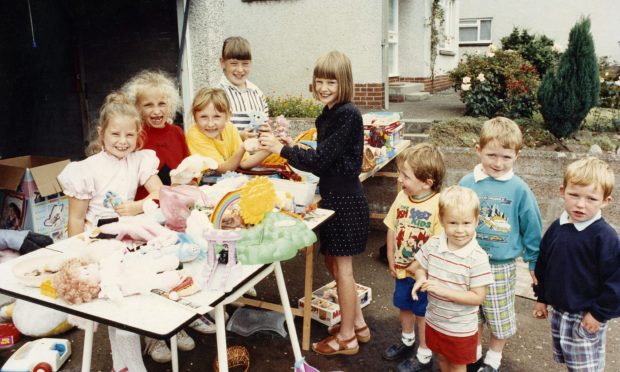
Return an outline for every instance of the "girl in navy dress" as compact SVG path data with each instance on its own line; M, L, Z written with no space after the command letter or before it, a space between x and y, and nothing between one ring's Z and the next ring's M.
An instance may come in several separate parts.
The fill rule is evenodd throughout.
M314 352L325 355L345 354L352 355L359 351L358 342L370 342L370 333L363 316L357 296L353 270L353 256L361 253L365 250L368 236L369 218L368 202L359 179L363 157L364 134L361 113L351 102L354 89L350 60L341 52L333 51L318 59L313 74L312 88L314 97L326 105L316 121L317 135L317 150L295 147L290 138L278 139L270 132L261 132L259 141L262 148L286 158L293 167L310 172L320 177L319 186L321 197L320 207L335 210L335 215L320 227L320 245L328 271L336 281L339 305L341 310L341 324L329 328L330 337L312 345Z

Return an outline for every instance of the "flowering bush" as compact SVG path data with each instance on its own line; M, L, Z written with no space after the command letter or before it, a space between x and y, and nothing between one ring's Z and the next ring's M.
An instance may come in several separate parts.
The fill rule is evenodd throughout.
M323 105L312 99L306 99L301 96L296 96L274 97L266 96L266 102L269 108L269 112L270 116L275 117L282 115L288 118L315 118L323 111Z
M616 109L620 109L620 66L613 66L613 63L606 57L602 57L599 62L600 88L600 106L603 107Z
M520 31L516 26L509 35L500 39L503 50L514 50L520 53L523 58L534 66L538 72L540 78L542 78L546 72L556 65L559 59L561 48L558 44L554 44L554 41L544 35L531 35L524 29Z
M540 81L536 69L516 52L500 50L491 44L485 55L466 55L464 60L450 73L454 89L460 92L461 100L466 104L466 115L493 117L499 115L515 118L525 117L529 119L537 108L536 94Z

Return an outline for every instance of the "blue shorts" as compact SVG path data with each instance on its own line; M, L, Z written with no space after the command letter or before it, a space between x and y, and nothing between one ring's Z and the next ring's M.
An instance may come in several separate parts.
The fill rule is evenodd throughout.
M427 293L425 292L418 291L418 300L416 301L411 298L411 291L415 283L415 279L408 277L407 278L395 280L395 289L393 297L393 305L401 310L408 310L413 312L417 316L424 317L428 301L427 300Z

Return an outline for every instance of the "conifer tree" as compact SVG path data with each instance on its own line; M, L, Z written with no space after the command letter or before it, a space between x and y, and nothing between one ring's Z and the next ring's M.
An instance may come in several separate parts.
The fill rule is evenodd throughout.
M557 138L566 138L577 132L590 109L598 104L600 87L598 64L592 36L590 30L590 22L589 17L578 21L570 31L568 47L561 57L556 71L549 71L544 77L538 92L538 98L541 108L540 110L548 130Z

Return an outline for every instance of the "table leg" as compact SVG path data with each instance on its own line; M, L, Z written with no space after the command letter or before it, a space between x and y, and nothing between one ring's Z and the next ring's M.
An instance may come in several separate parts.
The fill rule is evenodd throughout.
M85 325L85 331L83 348L82 365L82 372L90 372L90 368L92 352L93 338L93 334L94 322L91 320L86 320Z
M302 359L301 351L295 327L293 315L291 309L284 279L281 266L279 261L274 263L275 265L275 274L278 288L282 304L290 338L293 351L295 359L295 362ZM219 343L218 345L218 352L219 350Z
M225 323L224 312L224 304L220 304L215 307L216 338L219 372L228 372L227 346L226 345Z
M313 263L314 245L306 246L305 269L304 292L303 326L302 333L302 349L306 351L310 350L311 322L311 306L312 298L313 276Z
M170 342L172 369L173 372L179 372L178 353L177 337L175 333L170 339Z

